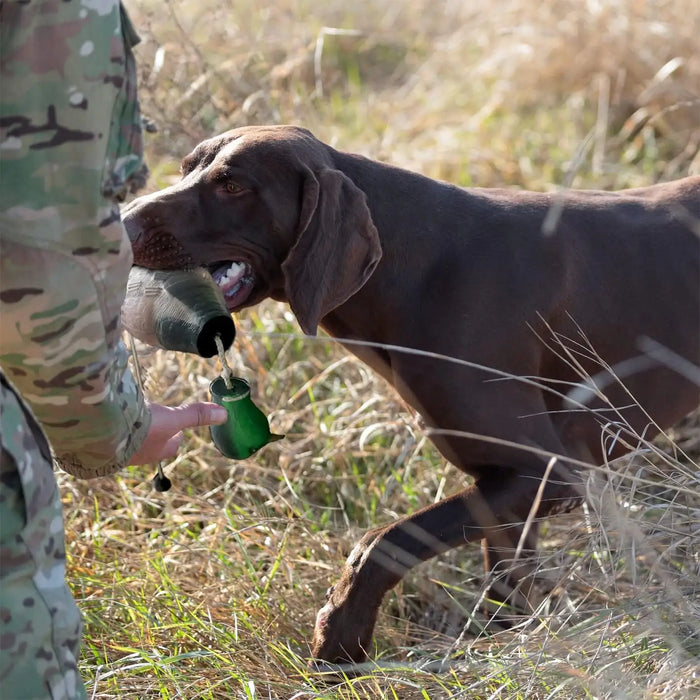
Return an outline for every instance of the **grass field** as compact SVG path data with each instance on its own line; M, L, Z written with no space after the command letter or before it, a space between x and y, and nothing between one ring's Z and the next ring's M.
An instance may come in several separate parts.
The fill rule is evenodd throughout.
M483 586L479 548L466 548L417 568L386 598L375 634L375 660L351 678L324 678L305 669L314 617L348 552L365 529L421 507L463 486L466 480L431 447L414 416L382 381L328 338L305 339L287 307L268 302L237 317L238 337L229 359L236 373L251 380L257 402L287 439L267 447L250 460L234 462L219 455L204 431L188 434L182 454L166 468L173 490L159 494L150 485L155 469L130 468L115 478L81 482L60 474L68 539L70 581L86 621L82 669L91 697L140 699L313 698L541 698L688 699L700 696L700 421L696 415L651 446L641 438L633 455L591 473L588 505L545 523L540 566L556 593L543 608L509 633L486 633L470 621ZM466 186L621 188L700 173L700 6L696 0L575 0L474 2L470 0L188 0L126 0L143 42L138 48L143 111L158 127L147 143L153 190L177 179L180 159L201 139L244 123L297 123L334 145ZM218 362L139 347L149 397L167 403L206 398L208 383L219 374Z

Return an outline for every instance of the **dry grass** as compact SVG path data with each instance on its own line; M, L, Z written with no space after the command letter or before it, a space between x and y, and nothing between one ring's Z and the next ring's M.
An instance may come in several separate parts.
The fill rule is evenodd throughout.
M535 7L523 0L501 0L486 12L482 3L466 0L447 2L366 0L354 3L281 0L275 3L203 1L197 3L143 2L134 5L144 43L141 48L143 100L147 113L158 122L162 133L151 142L152 153L169 158L185 153L194 143L216 132L247 123L300 123L312 129L324 141L458 183L485 186L502 183L544 187L560 184L581 144L591 136L590 152L576 170L576 184L616 187L683 175L691 166L698 170L697 153L700 142L700 52L698 48L700 13L695 0L589 0L551 0Z
M230 359L236 371L251 380L258 403L271 415L272 428L289 436L246 461L233 462L218 455L204 431L188 435L185 450L166 470L175 486L165 495L151 489L153 471L131 468L116 478L83 483L62 475L72 584L87 621L82 669L94 698L695 698L700 691L699 433L697 419L687 421L662 442L640 445L630 458L591 473L588 507L545 523L540 569L556 586L545 606L513 632L486 635L471 619L482 588L480 554L470 547L420 567L386 598L376 633L376 661L353 679L327 681L304 670L314 614L341 563L362 530L420 507L463 486L465 480L437 454L406 407L369 370L327 339L303 339L287 308L268 302L237 317L239 336ZM132 0L127 3L144 41L139 48L144 108L160 129L148 142L153 188L175 178L179 160L198 140L245 123L286 122L303 124L330 143L462 184L549 187L563 184L620 188L699 171L700 10L695 0L503 2L496 3L366 0L355 3L304 0L163 2ZM167 403L206 397L208 384L218 373L217 362L143 349L149 396Z

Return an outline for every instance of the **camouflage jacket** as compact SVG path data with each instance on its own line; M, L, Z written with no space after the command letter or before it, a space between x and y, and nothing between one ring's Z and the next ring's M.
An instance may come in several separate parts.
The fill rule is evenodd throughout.
M119 1L37 0L0 4L0 81L1 87L0 120L0 367L35 413L49 437L56 459L65 470L84 478L109 474L125 465L144 440L151 416L128 368L126 347L122 344L119 315L132 258L130 245L119 217L118 201L145 182L146 170L142 160L142 138L132 46L138 39Z

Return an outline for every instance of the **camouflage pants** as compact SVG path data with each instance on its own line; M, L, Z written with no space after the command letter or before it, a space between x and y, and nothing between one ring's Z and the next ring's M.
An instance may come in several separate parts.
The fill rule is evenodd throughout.
M54 476L48 444L42 430L17 394L0 373L0 554L0 696L9 700L71 700L87 697L77 669L81 629L80 614L65 581L65 550L60 498Z

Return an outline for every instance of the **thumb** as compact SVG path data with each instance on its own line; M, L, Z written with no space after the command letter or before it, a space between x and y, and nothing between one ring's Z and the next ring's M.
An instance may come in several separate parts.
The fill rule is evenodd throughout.
M214 403L208 402L198 402L190 404L185 404L171 409L169 418L173 429L180 430L187 428L219 424L225 423L228 417L226 410L222 407Z

